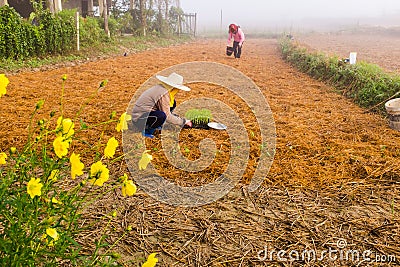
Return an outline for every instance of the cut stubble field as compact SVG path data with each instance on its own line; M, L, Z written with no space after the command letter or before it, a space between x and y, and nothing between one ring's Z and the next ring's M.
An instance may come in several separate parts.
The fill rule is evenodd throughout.
M250 39L246 41L241 61L224 55L225 41L207 39L172 47L155 49L77 65L9 75L8 94L0 99L1 150L21 146L26 138L30 115L37 101L44 98L45 105L38 115L39 118L59 109L62 75L68 75L64 96L65 117L73 117L87 98L94 92L102 80L107 79L109 84L87 106L81 116L83 121L89 125L106 120L113 111L124 113L137 88L156 73L175 64L194 61L208 61L221 63L234 67L252 79L264 95L273 113L276 130L276 149L274 161L261 187L251 194L243 186L251 177L257 162L259 142L258 129L249 110L237 104L235 97L216 87L206 88L194 85L191 93L180 93L177 97L178 104L198 94L226 101L228 105L240 107L236 111L243 120L246 130L255 134L250 140L250 156L242 181L222 199L204 206L192 208L175 207L157 202L141 190L133 198L123 198L119 192L113 191L95 203L85 214L86 224L115 209L119 211L110 236L110 243L116 240L129 224L134 228L129 235L119 242L115 250L122 255L121 264L133 266L151 252L158 252L161 266L346 266L362 261L342 259L331 260L327 258L308 262L300 259L293 262L281 261L274 254L269 261L259 257L266 249L292 251L314 250L319 253L329 248L338 249L338 241L347 241L345 249L363 251L371 250L377 255L395 255L400 261L400 196L400 133L389 128L387 120L379 115L367 112L339 94L332 88L297 71L280 58L277 40L267 39ZM202 138L213 138L217 133L211 130L183 129L180 135L181 148L186 147L191 151L189 159L195 159L199 142ZM223 173L226 164L222 162L211 166L212 171L180 176L178 184L187 185L210 182L212 178L206 175ZM164 157L158 138L145 143L164 175L168 176L168 161ZM101 138L106 140L115 134L114 125L106 125L102 133L88 131L85 137L88 143L95 143ZM93 226L79 241L87 250L92 248L92 240L102 234ZM110 166L110 172L115 179L128 170L126 164L122 162L116 166ZM229 162L230 146L226 146L215 160ZM228 137L220 135L215 138L217 144L223 144ZM86 158L90 159L93 151L86 149Z

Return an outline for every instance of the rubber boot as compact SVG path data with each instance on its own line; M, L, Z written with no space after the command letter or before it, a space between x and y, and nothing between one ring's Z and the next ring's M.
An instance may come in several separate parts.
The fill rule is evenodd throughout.
M153 135L156 129L152 128L146 128L142 133L143 136L149 138L154 138L154 135Z

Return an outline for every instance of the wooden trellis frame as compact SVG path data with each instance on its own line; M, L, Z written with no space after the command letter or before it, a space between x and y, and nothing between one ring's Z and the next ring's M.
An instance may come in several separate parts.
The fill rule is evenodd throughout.
M187 14L183 14L178 16L178 27L177 31L178 35L184 34L191 35L195 37L196 37L197 23L197 13L191 13Z

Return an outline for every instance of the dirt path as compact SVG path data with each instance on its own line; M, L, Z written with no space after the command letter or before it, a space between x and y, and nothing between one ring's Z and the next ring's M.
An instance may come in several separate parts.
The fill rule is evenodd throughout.
M266 97L274 114L277 136L277 147L274 161L263 186L254 193L250 194L238 187L221 200L207 206L196 208L177 208L161 204L151 199L142 191L129 200L121 197L119 192L114 192L98 203L89 217L97 218L101 214L116 208L120 211L111 240L115 240L126 225L132 225L134 230L116 248L123 255L122 262L136 262L145 253L158 251L161 266L269 266L273 264L289 266L288 262L279 262L276 253L272 256L274 263L257 259L260 250L297 250L300 254L304 250L314 250L319 253L330 248L337 249L338 241L347 241L345 249L360 251L370 250L379 255L394 255L400 260L399 196L400 160L400 133L389 129L385 119L375 114L370 114L336 93L330 88L295 70L280 59L276 40L247 40L240 63L224 55L224 41L204 40L194 43L168 48L163 48L75 66L34 73L23 73L9 77L10 83L6 97L0 98L0 123L1 127L0 148L4 150L11 146L20 146L25 137L30 114L39 99L45 99L45 106L39 115L44 115L53 110L57 111L61 89L61 75L68 74L65 90L65 105L66 116L72 117L104 78L108 80L106 88L88 105L83 114L83 120L89 124L105 120L113 110L120 114L124 112L136 88L157 72L175 64L192 61L215 61L235 67L254 80ZM347 266L361 261L340 259L333 262L326 257L322 261L314 260L308 266ZM103 139L113 136L115 132L111 126L105 128ZM87 137L90 142L99 140L98 133L89 131ZM114 170L119 175L126 170L123 164ZM294 261L295 266L306 266L306 261ZM82 242L89 242L93 237L93 232L86 240L83 236Z

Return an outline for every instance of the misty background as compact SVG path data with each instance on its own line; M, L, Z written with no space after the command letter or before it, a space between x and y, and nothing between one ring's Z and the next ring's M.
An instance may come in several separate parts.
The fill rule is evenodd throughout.
M272 1L254 0L235 1L229 0L204 0L200 1L190 0L180 0L180 4L185 13L197 13L197 31L201 34L213 32L220 32L226 34L229 23L236 23L242 27L246 32L252 32L256 33L285 31L302 32L314 30L319 31L325 31L361 25L388 27L393 27L400 26L400 0L285 0L276 0Z

